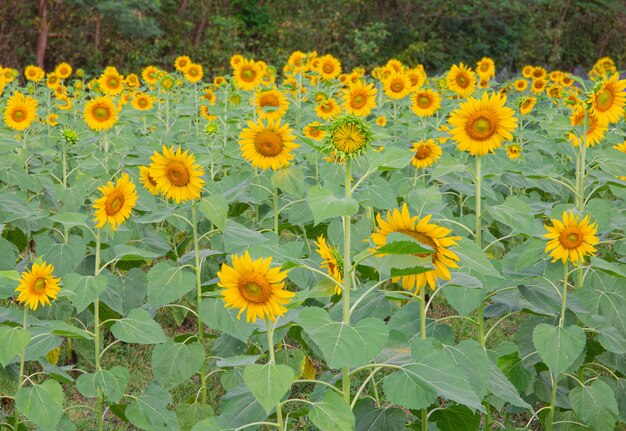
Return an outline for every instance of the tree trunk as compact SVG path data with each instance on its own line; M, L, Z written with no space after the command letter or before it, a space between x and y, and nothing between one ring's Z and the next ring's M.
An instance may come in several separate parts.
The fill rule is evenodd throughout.
M47 46L48 36L47 8L47 0L39 0L38 4L39 14L39 28L37 40L36 51L36 62L39 67L44 68L45 56Z

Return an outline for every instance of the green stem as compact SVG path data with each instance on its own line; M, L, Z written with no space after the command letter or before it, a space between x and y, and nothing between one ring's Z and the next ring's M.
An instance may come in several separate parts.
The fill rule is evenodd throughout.
M550 409L546 429L546 431L552 431L553 426L554 416L555 403L557 391L557 378L555 375L552 380L552 385Z
M344 243L343 262L344 267L343 276L342 302L343 310L343 320L344 324L350 324L350 297L351 283L352 279L351 274L351 220L350 216L343 216ZM350 403L350 369L347 367L342 369L343 378L342 383L342 387L344 398L349 405ZM345 163L345 196L348 201L351 197L352 190L351 183L351 171L350 158L346 158Z
M99 301L99 296L94 301L94 336L95 370L97 373L100 369L100 336ZM103 399L101 389L97 388L97 405L96 410L98 427L98 431L102 431L103 427ZM100 274L100 266L101 260L100 256L101 246L101 229L97 228L96 245L95 266L94 273L96 277Z
M579 160L577 160L576 185L577 187L576 200L578 212L582 214L584 212L585 194L585 181L587 137L589 112L586 108L583 126L583 133L580 145L579 146ZM576 289L581 289L583 282L583 269L579 268L577 272L577 278Z
M568 283L568 262L566 261L564 265L563 291L562 296L561 313L559 322L559 326L562 328L564 326L566 306L567 291Z
M275 358L274 346L273 335L273 329L269 318L265 317L267 332L268 348L270 356L270 364L274 365L276 363ZM276 409L277 421L280 430L284 430L284 423L282 413L282 407L280 401L276 405Z
M420 335L422 340L426 340L426 300L425 296L426 286L422 286L419 291L420 305ZM428 408L421 409L421 431L428 431Z
M277 236L279 233L279 217L278 196L278 189L276 185L274 185L273 190L273 195L274 215L273 213L274 219L274 232Z
M23 384L24 369L25 359L25 347L20 353L20 359L19 374L18 387L16 393L22 388ZM16 405L15 408L15 416L13 429L18 431L19 427L19 412ZM26 330L27 328L27 323L28 307L24 305L23 320L23 329Z
M65 139L63 139L62 158L63 178L63 184L64 188L67 188L67 155L66 144Z
M194 201L191 208L192 218L192 226L194 246L196 281L197 305L197 309L199 310L202 297L201 280L201 269L199 251L199 243L197 225L197 218L196 214L195 201ZM206 369L205 362L203 359L200 372L202 404L206 404L207 400ZM198 325L198 337L203 349L205 348L204 338L205 340L203 323L198 315L197 323Z

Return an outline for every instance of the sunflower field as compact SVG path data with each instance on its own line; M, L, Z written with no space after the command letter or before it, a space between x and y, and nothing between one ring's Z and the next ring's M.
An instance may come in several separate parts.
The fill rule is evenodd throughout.
M494 60L484 57L474 65L455 64L443 74L429 77L421 65L410 69L395 58L371 70L346 70L335 56L295 51L283 68L234 54L229 75L210 77L188 56L179 56L169 71L152 66L125 75L111 65L94 77L64 62L48 73L33 65L21 70L0 67L0 257L0 430L181 430L463 431L484 430L614 431L626 427L626 84L610 58L601 58L585 76L528 65L510 81L497 80Z

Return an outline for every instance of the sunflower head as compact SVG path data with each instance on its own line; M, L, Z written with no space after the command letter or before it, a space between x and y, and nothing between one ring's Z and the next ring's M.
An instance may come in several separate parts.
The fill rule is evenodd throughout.
M20 304L27 304L31 310L36 310L39 305L50 305L50 299L56 299L57 295L60 290L59 283L60 279L53 276L54 268L52 264L47 264L45 261L40 264L35 263L30 270L26 269L21 275L20 282L15 292L18 293L17 300Z
M441 148L437 145L433 139L427 139L414 142L411 150L414 155L411 164L417 169L421 168L424 169L432 165L441 156L442 152Z
M511 159L516 159L520 157L521 153L521 147L516 144L506 145L506 152L507 156Z
M607 123L614 123L618 122L623 112L626 101L626 80L619 80L619 74L615 73L609 78L596 83L594 90L588 102L591 106L592 112Z
M126 173L122 173L116 184L110 181L104 186L98 188L102 196L94 201L96 227L101 228L108 222L114 231L129 218L132 210L136 206L137 196L135 185Z
M553 262L560 259L564 263L569 261L575 264L580 264L585 256L595 254L596 250L594 246L599 242L598 238L595 236L597 229L596 223L591 223L588 215L581 220L579 215L575 215L572 211L564 212L561 220L555 219L551 219L552 226L544 225L548 232L543 236L549 240L544 251L550 254Z
M69 127L65 127L61 133L61 135L63 139L67 144L71 145L75 145L78 141L79 137L78 132L74 129Z
M412 105L411 103L411 108L415 115L422 117L429 117L435 114L439 110L441 102L441 96L436 92L432 90L417 90L411 97Z
M311 123L304 127L303 132L306 137L319 141L325 137L327 132L324 129L322 124L316 121Z
M343 259L337 247L327 245L325 237L320 235L315 243L318 248L316 250L322 260L320 267L327 270L327 273L341 285L343 282ZM334 283L334 294L341 294L341 287Z
M107 130L114 126L117 121L118 116L117 114L117 110L111 98L104 96L99 96L88 102L85 106L83 114L84 120L91 129L97 131L102 131Z
M194 155L180 148L169 147L163 146L162 153L154 152L149 169L149 173L156 184L156 188L158 192L163 194L166 198L171 199L178 203L200 198L202 189L206 182L201 178L204 173L202 168L196 163Z
M372 136L370 129L369 124L360 118L352 116L346 116L334 122L331 128L327 141L327 148L341 160L355 157L361 154L371 142Z
M30 96L25 96L20 92L16 91L8 100L4 113L4 121L8 127L14 130L21 131L27 129L32 124L36 117L36 112L38 104L36 99Z

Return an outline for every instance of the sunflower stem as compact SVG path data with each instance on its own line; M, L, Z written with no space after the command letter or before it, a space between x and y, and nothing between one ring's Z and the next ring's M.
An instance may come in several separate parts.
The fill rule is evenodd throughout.
M19 372L18 383L18 387L16 393L22 388L23 384L24 369L25 359L25 351L26 347L25 346L19 354L20 358ZM13 428L15 430L19 430L19 419L20 415L16 405L14 406L15 412L15 416ZM28 308L25 303L23 315L23 324L22 326L25 331L27 328L27 322Z
M202 300L201 278L201 269L199 251L199 244L197 224L196 208L195 207L196 201L194 201L191 208L192 218L192 225L194 248L195 261L196 283L197 305L197 309L198 311ZM200 372L202 404L206 404L207 400L206 369L206 360L203 360ZM204 351L205 345L204 338L205 340L203 323L198 313L197 325L198 323L198 337Z
M347 216L343 216L344 244L343 260L344 270L344 276L342 293L343 319L344 324L350 324L350 293L352 278L350 275L352 270L351 265L351 217ZM351 183L351 160L349 157L345 159L345 196L348 201L351 197L352 190ZM342 383L342 387L344 398L349 405L350 403L350 369L347 367L342 369L343 378Z
M548 417L548 420L546 424L546 431L552 431L554 418L554 414L555 404L557 389L557 376L553 376L552 381L552 387L551 396L550 409Z
M426 340L426 310L425 285L419 289L420 315L420 336L421 340ZM428 408L421 409L421 431L428 431Z
M67 155L66 144L65 139L63 139L62 150L62 158L63 178L63 184L64 188L67 188Z
M99 310L99 296L94 301L94 342L95 364L95 370L97 373L100 369L100 333ZM101 246L101 228L97 228L95 258L95 266L94 273L96 277L100 274L100 266L101 260L100 256ZM103 402L101 389L97 388L97 405L96 410L98 427L98 431L102 431L103 427Z
M273 216L274 222L274 232L277 236L279 233L279 217L278 196L278 189L276 185L274 185L273 188L273 198L274 212Z
M270 319L266 316L265 318L267 331L268 349L270 357L270 364L275 365L276 361L275 360L274 344L273 337L273 328L271 324ZM282 407L280 401L276 403L276 408L277 421L280 430L283 430L284 428L282 412Z
M568 283L568 262L566 261L564 265L563 291L562 296L561 313L559 323L559 328L564 326L566 306L567 291Z

